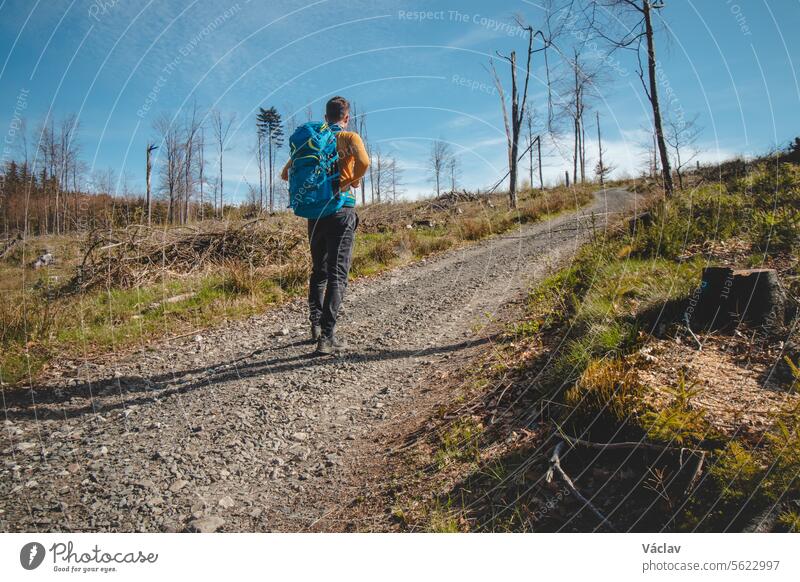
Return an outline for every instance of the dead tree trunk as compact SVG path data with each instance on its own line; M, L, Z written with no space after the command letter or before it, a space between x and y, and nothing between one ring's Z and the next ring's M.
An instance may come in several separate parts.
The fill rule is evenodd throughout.
M535 32L531 26L523 25L521 21L517 20L518 25L528 33L528 42L524 84L521 96L518 89L516 52L512 50L508 56L497 54L510 64L511 74L511 111L509 116L505 102L505 95L502 84L492 63L491 66L495 84L500 97L508 149L509 173L509 206L514 210L517 206L517 195L516 186L518 166L518 159L519 137L526 110L528 90L530 78L532 56L534 52L533 45L534 36L542 33L539 31ZM545 39L545 45L542 51L547 48L548 43Z
M603 161L603 153L601 135L601 131L599 117L599 111L597 111L596 114L597 135L598 141L598 157L599 155L598 169L599 179L601 188L604 188L605 171L605 167Z
M151 227L152 217L152 204L151 181L152 166L151 153L158 147L154 144L148 144L146 151L146 199L147 225Z
M651 15L651 0L644 0L642 6L644 18L648 60L649 90L649 98L653 111L655 132L661 161L665 193L668 197L672 195L674 190L669 159L664 136L658 93L656 73L656 61L653 29Z
M529 152L528 150L529 158L529 181L531 192L533 189L533 149L532 122L530 110L527 115L528 136Z
M544 190L543 181L542 159L541 156L541 139L540 136L537 140L538 160L538 169L540 185L540 190Z

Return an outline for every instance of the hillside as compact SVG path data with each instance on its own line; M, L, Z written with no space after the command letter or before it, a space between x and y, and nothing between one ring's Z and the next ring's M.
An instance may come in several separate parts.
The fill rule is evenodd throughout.
M763 160L746 172L727 171L714 185L695 175L692 187L668 200L657 202L637 222L592 240L570 265L532 287L524 307L507 323L499 325L493 345L467 367L447 373L438 389L449 394L449 403L417 422L415 438L392 454L393 486L383 494L397 528L418 531L797 531L800 527L798 472L800 468L800 410L797 329L799 287L800 173L795 165ZM717 266L775 269L780 281L786 314L778 320L752 324L747 313L763 309L762 298L739 306L738 310L710 322L693 318L704 267Z

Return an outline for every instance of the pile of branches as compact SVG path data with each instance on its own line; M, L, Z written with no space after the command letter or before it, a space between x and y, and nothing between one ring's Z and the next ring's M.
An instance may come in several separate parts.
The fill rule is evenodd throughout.
M0 259L4 259L11 254L18 245L22 242L22 238L21 234L17 234L15 238L11 239L5 243L0 243Z
M416 203L401 203L374 204L363 207L359 210L359 232L370 233L378 233L389 232L401 229L424 210L423 205Z
M464 190L460 191L454 190L452 191L442 193L438 196L429 202L429 208L434 211L442 211L450 209L460 202L466 202L475 201L481 199L481 195Z
M233 262L245 264L257 268L286 261L301 249L302 235L297 229L264 224L259 219L237 225L228 223L202 227L187 227L168 229L150 228L138 225L114 232L95 230L90 232L84 245L84 256L74 275L62 290L62 294L73 294L100 287L130 288L154 281L167 274L190 274L208 267Z

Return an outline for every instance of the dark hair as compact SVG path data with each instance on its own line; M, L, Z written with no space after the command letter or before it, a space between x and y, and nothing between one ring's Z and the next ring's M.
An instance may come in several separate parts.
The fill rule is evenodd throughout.
M342 120L349 111L350 106L347 100L343 97L339 96L335 96L328 101L326 105L326 118L329 123L336 123Z

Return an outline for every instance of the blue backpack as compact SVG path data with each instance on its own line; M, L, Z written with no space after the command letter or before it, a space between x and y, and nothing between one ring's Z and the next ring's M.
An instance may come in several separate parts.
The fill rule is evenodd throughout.
M344 197L339 195L339 174L336 135L341 129L336 125L329 125L325 122L309 122L302 125L295 130L289 139L291 163L289 174L289 206L297 216L312 219L322 218L338 211L344 204Z

